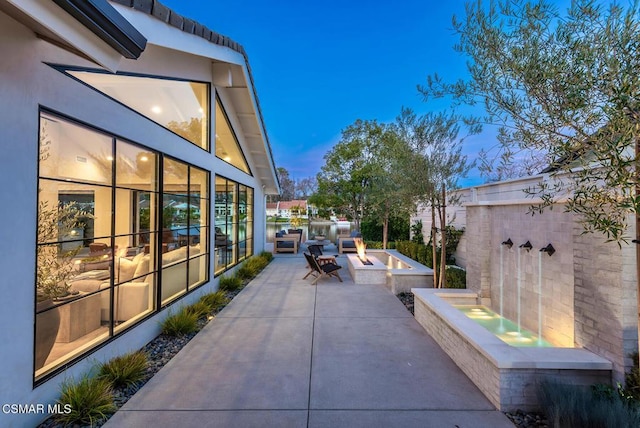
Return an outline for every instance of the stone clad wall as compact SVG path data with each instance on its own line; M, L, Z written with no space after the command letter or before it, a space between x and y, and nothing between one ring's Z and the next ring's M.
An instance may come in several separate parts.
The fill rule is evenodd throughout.
M487 246L490 245L490 229L491 207L478 206L473 209L467 209L465 235L465 252L467 255L467 288L477 292L483 298L490 298L491 276L490 266L491 258L491 252L487 250Z
M614 365L614 382L624 382L624 374L632 365L629 354L637 350L638 336L637 274L634 244L623 244L621 249L616 243L605 243L606 238L599 234L585 234L575 215L565 212L561 203L539 215L532 216L526 212L534 201L527 199L521 189L534 185L545 177L539 176L459 190L465 205L449 211L458 213L453 222L457 228L464 227L465 232L456 253L467 269L467 288L478 293L484 303L499 311L500 293L500 243L509 238L515 243L512 249L503 248L503 314L517 322L518 246L529 240L533 246L532 252L520 251L521 275L521 324L535 333L538 329L538 258L540 249L551 242L557 252L552 256L542 255L543 336L555 345L583 347L610 360ZM632 227L626 235L635 236L634 221L628 221ZM427 216L423 216L424 230L428 230Z
M614 364L614 382L624 383L625 367L630 367L632 363L628 355L637 350L637 293L634 244L623 244L621 248L615 243L606 243L601 235L582 235L582 226L575 224L573 238L575 243L574 260L575 284L575 337L576 344L608 359Z
M500 270L501 250L503 279L502 285L503 315L513 321L518 321L518 253L520 253L520 322L526 329L538 332L538 278L540 249L551 243L557 251L552 257L542 253L542 276L543 336L553 343L562 346L572 346L574 341L573 320L573 253L571 216L557 209L533 217L527 213L527 205L510 205L486 206L481 205L467 206L466 252L467 256L467 287L481 293L485 303L493 308L496 312L500 312ZM530 253L517 247L528 240L534 246ZM514 244L511 249L500 244L510 238Z

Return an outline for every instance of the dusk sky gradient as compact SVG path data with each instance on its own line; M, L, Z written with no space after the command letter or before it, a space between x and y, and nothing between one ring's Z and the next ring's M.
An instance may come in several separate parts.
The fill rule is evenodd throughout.
M243 45L248 55L265 123L277 166L286 168L294 180L316 175L324 163L323 157L340 139L341 131L357 119L393 122L403 106L409 107L418 113L444 110L449 105L447 101L424 102L415 87L425 82L428 74L438 73L449 81L466 76L466 58L455 52L453 46L457 39L452 30L452 15L464 16L464 1L449 1L402 0L394 2L331 0L322 2L245 0L224 3L207 1L163 0L164 4L182 15L195 20ZM496 144L495 131L489 130L467 139L463 151L473 160L481 147L489 148ZM459 181L461 185L479 184L483 181L475 169L467 179Z

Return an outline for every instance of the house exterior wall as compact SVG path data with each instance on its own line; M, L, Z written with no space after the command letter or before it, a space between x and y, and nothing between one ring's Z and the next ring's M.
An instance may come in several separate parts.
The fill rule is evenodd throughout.
M0 329L0 386L0 404L53 404L59 395L61 381L79 377L95 366L96 361L104 361L143 346L158 334L160 321L166 317L167 309L157 312L126 332L115 337L65 369L38 385L34 385L34 330L36 231L37 218L39 109L43 108L186 162L210 172L212 189L210 212L214 212L213 182L218 174L254 189L254 254L264 250L265 240L265 215L263 183L259 178L244 173L210 153L176 136L149 120L52 68L46 63L71 65L96 69L101 67L87 60L37 37L32 31L0 10L0 111L0 142L3 152L0 162L0 180L3 184L2 198L4 209L0 210L1 234L5 247L0 258L0 290L4 297L0 302L0 324L8 327ZM208 82L212 82L211 59L183 53L149 44L139 60L122 60L120 70ZM242 148L246 143L229 89L215 88L212 83L211 106L213 112L214 92L221 99ZM34 426L49 415L40 413L17 414L0 410L0 427ZM213 261L210 261L209 282L177 301L179 305L193 303L200 295L217 289ZM248 150L244 151L250 167L255 172L258 160Z

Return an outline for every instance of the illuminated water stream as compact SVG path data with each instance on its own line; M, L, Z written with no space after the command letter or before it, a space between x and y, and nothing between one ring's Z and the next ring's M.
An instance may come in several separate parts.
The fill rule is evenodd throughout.
M453 305L470 318L491 332L503 341L511 346L528 347L554 347L549 343L537 335L525 329L521 328L515 323L503 317L489 309L483 306L473 305Z

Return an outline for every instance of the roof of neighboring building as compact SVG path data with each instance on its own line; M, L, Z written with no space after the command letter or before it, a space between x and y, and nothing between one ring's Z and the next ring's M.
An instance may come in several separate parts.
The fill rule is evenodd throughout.
M305 200L293 200L291 201L280 201L279 204L279 209L284 210L289 210L293 207L298 206L304 209L305 209L307 205L307 201Z
M273 209L273 210L277 209L278 205L278 203L276 202L274 203L267 203L266 205L266 209Z

